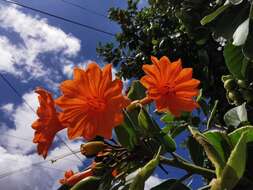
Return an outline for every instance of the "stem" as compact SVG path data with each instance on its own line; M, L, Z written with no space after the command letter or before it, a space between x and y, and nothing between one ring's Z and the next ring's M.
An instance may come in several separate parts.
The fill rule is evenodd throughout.
M195 173L203 176L210 179L214 177L215 177L215 172L212 170L195 165L185 161L173 159L169 159L163 156L160 156L160 162L161 164L165 164L179 168L183 169L190 173Z
M217 100L215 100L215 103L210 115L210 116L207 122L207 129L210 129L211 127L211 123L214 118L217 107L219 101Z
M128 105L126 109L128 111L130 111L138 107L139 107L149 104L153 102L153 100L147 97L142 98L144 99L139 100L135 100Z

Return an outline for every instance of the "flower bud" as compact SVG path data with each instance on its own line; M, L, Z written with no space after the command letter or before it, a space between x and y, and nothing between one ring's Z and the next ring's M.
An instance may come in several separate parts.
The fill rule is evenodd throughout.
M81 153L87 157L92 157L96 156L97 153L105 149L107 146L106 144L100 141L90 141L92 142L88 142L84 144L81 144L80 150L81 148Z

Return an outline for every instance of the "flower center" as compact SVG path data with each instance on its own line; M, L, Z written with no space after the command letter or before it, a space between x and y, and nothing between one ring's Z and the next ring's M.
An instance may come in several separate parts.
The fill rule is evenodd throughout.
M166 83L168 84L163 85L160 89L161 94L166 95L175 95L175 84L171 83Z
M93 97L93 98L88 99L88 101L87 101L90 107L89 107L92 111L97 112L101 112L105 110L106 104L105 100L101 98L97 97Z

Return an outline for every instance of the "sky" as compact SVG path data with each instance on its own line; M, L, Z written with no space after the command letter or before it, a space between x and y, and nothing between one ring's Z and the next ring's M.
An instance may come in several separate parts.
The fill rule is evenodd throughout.
M87 163L84 157L77 155L82 158L82 163L77 157L72 155L57 161L52 164L50 160L69 153L68 149L58 138L54 139L57 146L53 146L48 156L48 160L44 160L36 154L36 145L32 141L34 131L30 127L33 121L37 118L33 110L36 110L38 106L37 96L33 91L37 86L41 86L52 92L57 96L59 95L58 85L62 81L72 77L72 68L75 66L84 67L92 60L97 61L102 67L103 63L96 53L96 47L99 42L105 43L114 41L113 37L54 18L6 3L0 0L0 72L16 89L22 97L17 96L9 86L0 78L0 187L4 190L36 190L55 189L59 186L58 179L62 178L65 170L70 169L77 171L81 168L85 167ZM114 34L120 30L119 26L102 16L96 15L77 8L65 3L61 0L20 0L18 1L35 8L85 24L89 25ZM104 1L98 0L68 0L85 7L102 15L107 15L107 10L111 7L126 7L126 0L108 0ZM146 183L145 190L149 189L163 180L166 176L158 170ZM72 150L78 150L81 142L79 141L69 141L66 137L66 131L62 131L59 136L64 139ZM146 0L141 0L140 6L146 6ZM185 173L179 171L176 175L180 176Z

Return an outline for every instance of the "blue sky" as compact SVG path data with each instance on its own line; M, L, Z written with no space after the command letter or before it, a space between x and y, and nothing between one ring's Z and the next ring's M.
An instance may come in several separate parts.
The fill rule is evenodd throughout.
M73 67L76 66L84 67L90 60L94 60L103 65L102 60L96 55L96 47L99 42L112 42L114 37L87 29L41 14L16 6L0 2L0 71L15 87L22 95L22 96L36 111L38 104L37 97L33 91L36 86L42 86L53 92L57 95L59 92L57 89L59 82L71 77ZM83 166L75 156L70 156L65 159L60 160L52 164L49 160L35 167L31 164L43 161L36 153L36 146L32 144L33 132L30 126L32 122L36 119L36 115L27 106L23 100L19 97L0 79L0 145L0 185L1 189L16 190L34 190L55 189L59 185L57 180L63 176L64 170L69 169L76 171ZM89 13L64 3L60 0L46 0L42 1L36 0L21 0L18 2L70 19L113 33L119 32L119 27L114 23L103 17ZM80 0L68 0L105 15L110 7L126 7L126 1L110 0L103 1L99 0L86 1ZM69 150L58 140L57 147L53 147L48 157L48 159L69 153ZM158 170L156 176L152 176L148 181L146 185L146 189L161 181L158 175L162 178L167 177ZM80 142L71 142L66 139L65 132L59 133L74 151L79 148ZM18 170L23 168L27 168L6 177L2 177L5 173ZM144 6L147 1L143 0L140 6ZM177 172L176 175L179 176L184 172Z

